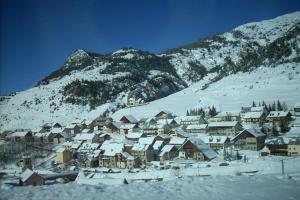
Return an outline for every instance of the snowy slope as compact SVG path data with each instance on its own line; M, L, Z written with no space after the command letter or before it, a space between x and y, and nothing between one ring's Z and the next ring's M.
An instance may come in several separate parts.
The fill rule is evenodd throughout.
M101 185L97 186L83 185L78 185L73 183L36 187L17 187L6 189L0 189L2 199L18 200L27 199L38 200L42 197L46 200L52 199L61 200L72 199L76 200L87 199L100 199L123 200L130 200L141 199L145 200L162 199L201 199L205 200L234 199L242 199L246 200L261 199L267 200L298 199L300 193L299 189L300 185L300 175L293 175L288 178L287 176L271 176L235 176L213 177L194 177L179 179L167 182L142 183L135 183L127 185L107 186Z
M253 100L257 102L260 101L271 102L279 100L285 101L291 108L300 98L300 67L298 63L282 64L274 68L261 67L250 73L239 73L228 76L212 84L206 90L201 90L202 86L211 78L208 76L201 81L192 85L188 88L169 96L149 103L148 105L124 109L120 110L113 115L113 118L117 120L124 114L132 114L138 118L154 116L156 114L161 110L171 111L178 115L185 115L187 110L192 108L214 106L219 110L225 111L240 110L242 106L250 106ZM289 80L290 74L292 74L292 80Z

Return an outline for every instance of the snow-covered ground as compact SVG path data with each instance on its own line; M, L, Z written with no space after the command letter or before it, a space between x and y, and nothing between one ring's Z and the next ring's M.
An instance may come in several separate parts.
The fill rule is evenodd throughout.
M147 105L119 110L113 116L114 120L119 120L124 114L131 114L139 118L152 116L163 110L171 111L178 115L185 115L187 110L197 107L205 107L214 105L218 110L225 111L240 110L242 106L250 106L253 100L262 102L263 100L267 103L271 103L278 100L285 101L291 109L300 98L300 68L298 63L290 63L278 66L275 68L265 67L261 67L251 72L233 74L224 78L217 82L212 84L206 90L201 90L202 86L209 81L209 79L213 77L213 73L202 80L181 91L164 98L151 102Z
M101 185L97 186L85 185L79 185L75 183L53 185L38 187L26 187L0 188L1 199L18 200L27 199L36 200L45 199L43 200L53 199L57 200L74 199L72 200L93 199L129 200L141 199L145 200L150 199L208 199L212 200L227 199L242 199L246 200L261 199L267 200L286 199L298 199L300 194L300 174L294 174L290 176L274 175L269 176L265 175L261 176L244 176L200 177L186 177L165 182L134 183L127 185L119 185L111 186Z

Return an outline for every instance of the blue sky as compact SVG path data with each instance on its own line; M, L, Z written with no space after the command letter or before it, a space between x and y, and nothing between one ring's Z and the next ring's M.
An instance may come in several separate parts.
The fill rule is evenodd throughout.
M161 52L167 49L190 43L202 37L217 33L228 31L239 25L250 22L273 18L280 15L300 10L300 0L294 0L176 0L118 0L23 0L0 0L1 25L0 72L0 95L16 91L20 91L31 87L47 75L61 66L68 55L78 48L82 48L86 50L101 53L111 52L123 47L132 47L154 52Z

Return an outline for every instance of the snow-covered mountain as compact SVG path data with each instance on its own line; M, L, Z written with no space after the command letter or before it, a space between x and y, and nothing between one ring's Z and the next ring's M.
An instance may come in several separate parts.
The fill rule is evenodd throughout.
M270 101L280 99L292 106L300 97L300 12L295 12L270 20L242 25L229 32L212 36L178 48L168 50L161 54L155 54L131 48L125 48L109 54L100 54L88 52L81 49L75 51L66 59L62 67L52 73L39 82L35 87L0 99L0 130L23 128L36 128L46 122L60 122L65 125L69 124L75 119L93 119L100 115L118 110L113 116L117 117L126 112L130 112L138 116L147 116L160 109L172 110L178 114L184 114L186 110L193 107L214 105L222 109L238 109L242 104L246 104L256 99ZM135 97L151 104L128 109L122 109L129 97Z

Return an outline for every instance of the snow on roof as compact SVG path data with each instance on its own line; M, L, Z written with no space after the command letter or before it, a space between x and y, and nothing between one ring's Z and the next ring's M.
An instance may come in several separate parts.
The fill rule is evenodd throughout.
M208 125L206 124L194 124L196 125L193 124L191 125L189 125L185 128L188 130L200 129L201 130L206 129Z
M77 127L77 124L76 124L71 124L65 127L68 129L74 129L76 125Z
M155 137L151 136L152 137L143 137L138 140L138 143L143 144L152 145L155 141Z
M120 129L120 128L122 124L122 122L111 122L112 125L119 129Z
M142 137L143 133L144 132L129 132L126 137L132 139L136 139Z
M157 122L157 124L161 125L165 125L170 124L176 122L174 123L178 123L173 119L158 119Z
M267 144L291 144L289 145L294 144L299 144L300 146L300 137L292 137L282 136L284 137L279 137L272 139L267 142Z
M63 131L63 129L61 128L52 128L51 131L52 133L57 134L58 133L62 133Z
M240 111L224 111L219 113L215 116L213 117L220 117L235 116L239 116L240 115Z
M187 139L186 138L176 137L172 137L169 143L169 144L178 145L183 145L186 141Z
M202 116L198 116L200 115L196 116L184 116L180 118L180 121L197 121L203 119Z
M163 156L165 154L169 152L174 148L176 147L173 145L167 144L169 145L166 145L164 146L159 154L159 156Z
M246 113L245 113L244 117L245 119L250 118L261 118L261 117L263 113L264 112L248 112Z
M135 143L137 144L134 144L131 150L134 151L146 151L150 146L151 145L145 144Z
M128 153L126 152L122 152L121 154L128 160L134 160L134 157Z
M74 138L74 140L80 141L85 140L92 140L96 135L93 133L79 133L81 134L77 134Z
M73 143L71 147L73 149L78 149L81 145L83 143L80 143L76 142L78 143Z
M58 149L57 148L56 153L61 153L65 151L65 148L62 148L62 147Z
M136 127L138 125L134 124L129 123L131 124L127 123L124 123L126 124L122 124L120 127L120 129L131 129Z
M252 128L253 129L245 129L236 135L233 139L234 141L235 139L236 138L242 134L246 131L252 135L257 138L259 137L263 137L267 136L260 131L256 129Z
M156 150L160 149L163 144L163 141L155 141L155 143L153 145L154 150Z
M92 143L86 142L84 143L83 143L79 149L79 151L80 151L95 150L99 148L100 144L98 143Z
M265 108L263 107L265 106L258 106L254 107L251 107L250 110L252 112L263 112Z
M300 108L300 102L297 102L294 106L294 108Z
M217 158L217 153L213 150L206 144L201 140L200 139L192 138L191 137L191 141L198 149L198 150L202 152L206 158L210 160L215 158L216 156Z
M222 122L210 122L208 125L208 127L232 127L237 125L238 121L224 121Z
M205 136L200 138L204 141L204 143L208 144L209 143L213 143L224 144L225 142L228 138L227 136Z
M27 168L21 175L20 177L22 181L23 182L24 182L30 178L33 174L34 174L36 173L31 170Z
M121 119L124 117L128 120L131 122L129 123L137 123L138 121L136 118L131 115L124 115Z
M66 141L63 143L62 142L62 146L67 146L72 147L73 143L74 142Z
M10 136L17 137L24 137L30 132L26 131L17 131L19 132L15 132Z
M267 117L269 118L280 117L285 117L290 113L287 111L271 111Z
M103 150L104 152L104 154L102 155L109 156L114 156L118 153L119 153L123 152L124 144L120 143L110 142L111 141L106 141L101 145L100 150Z

